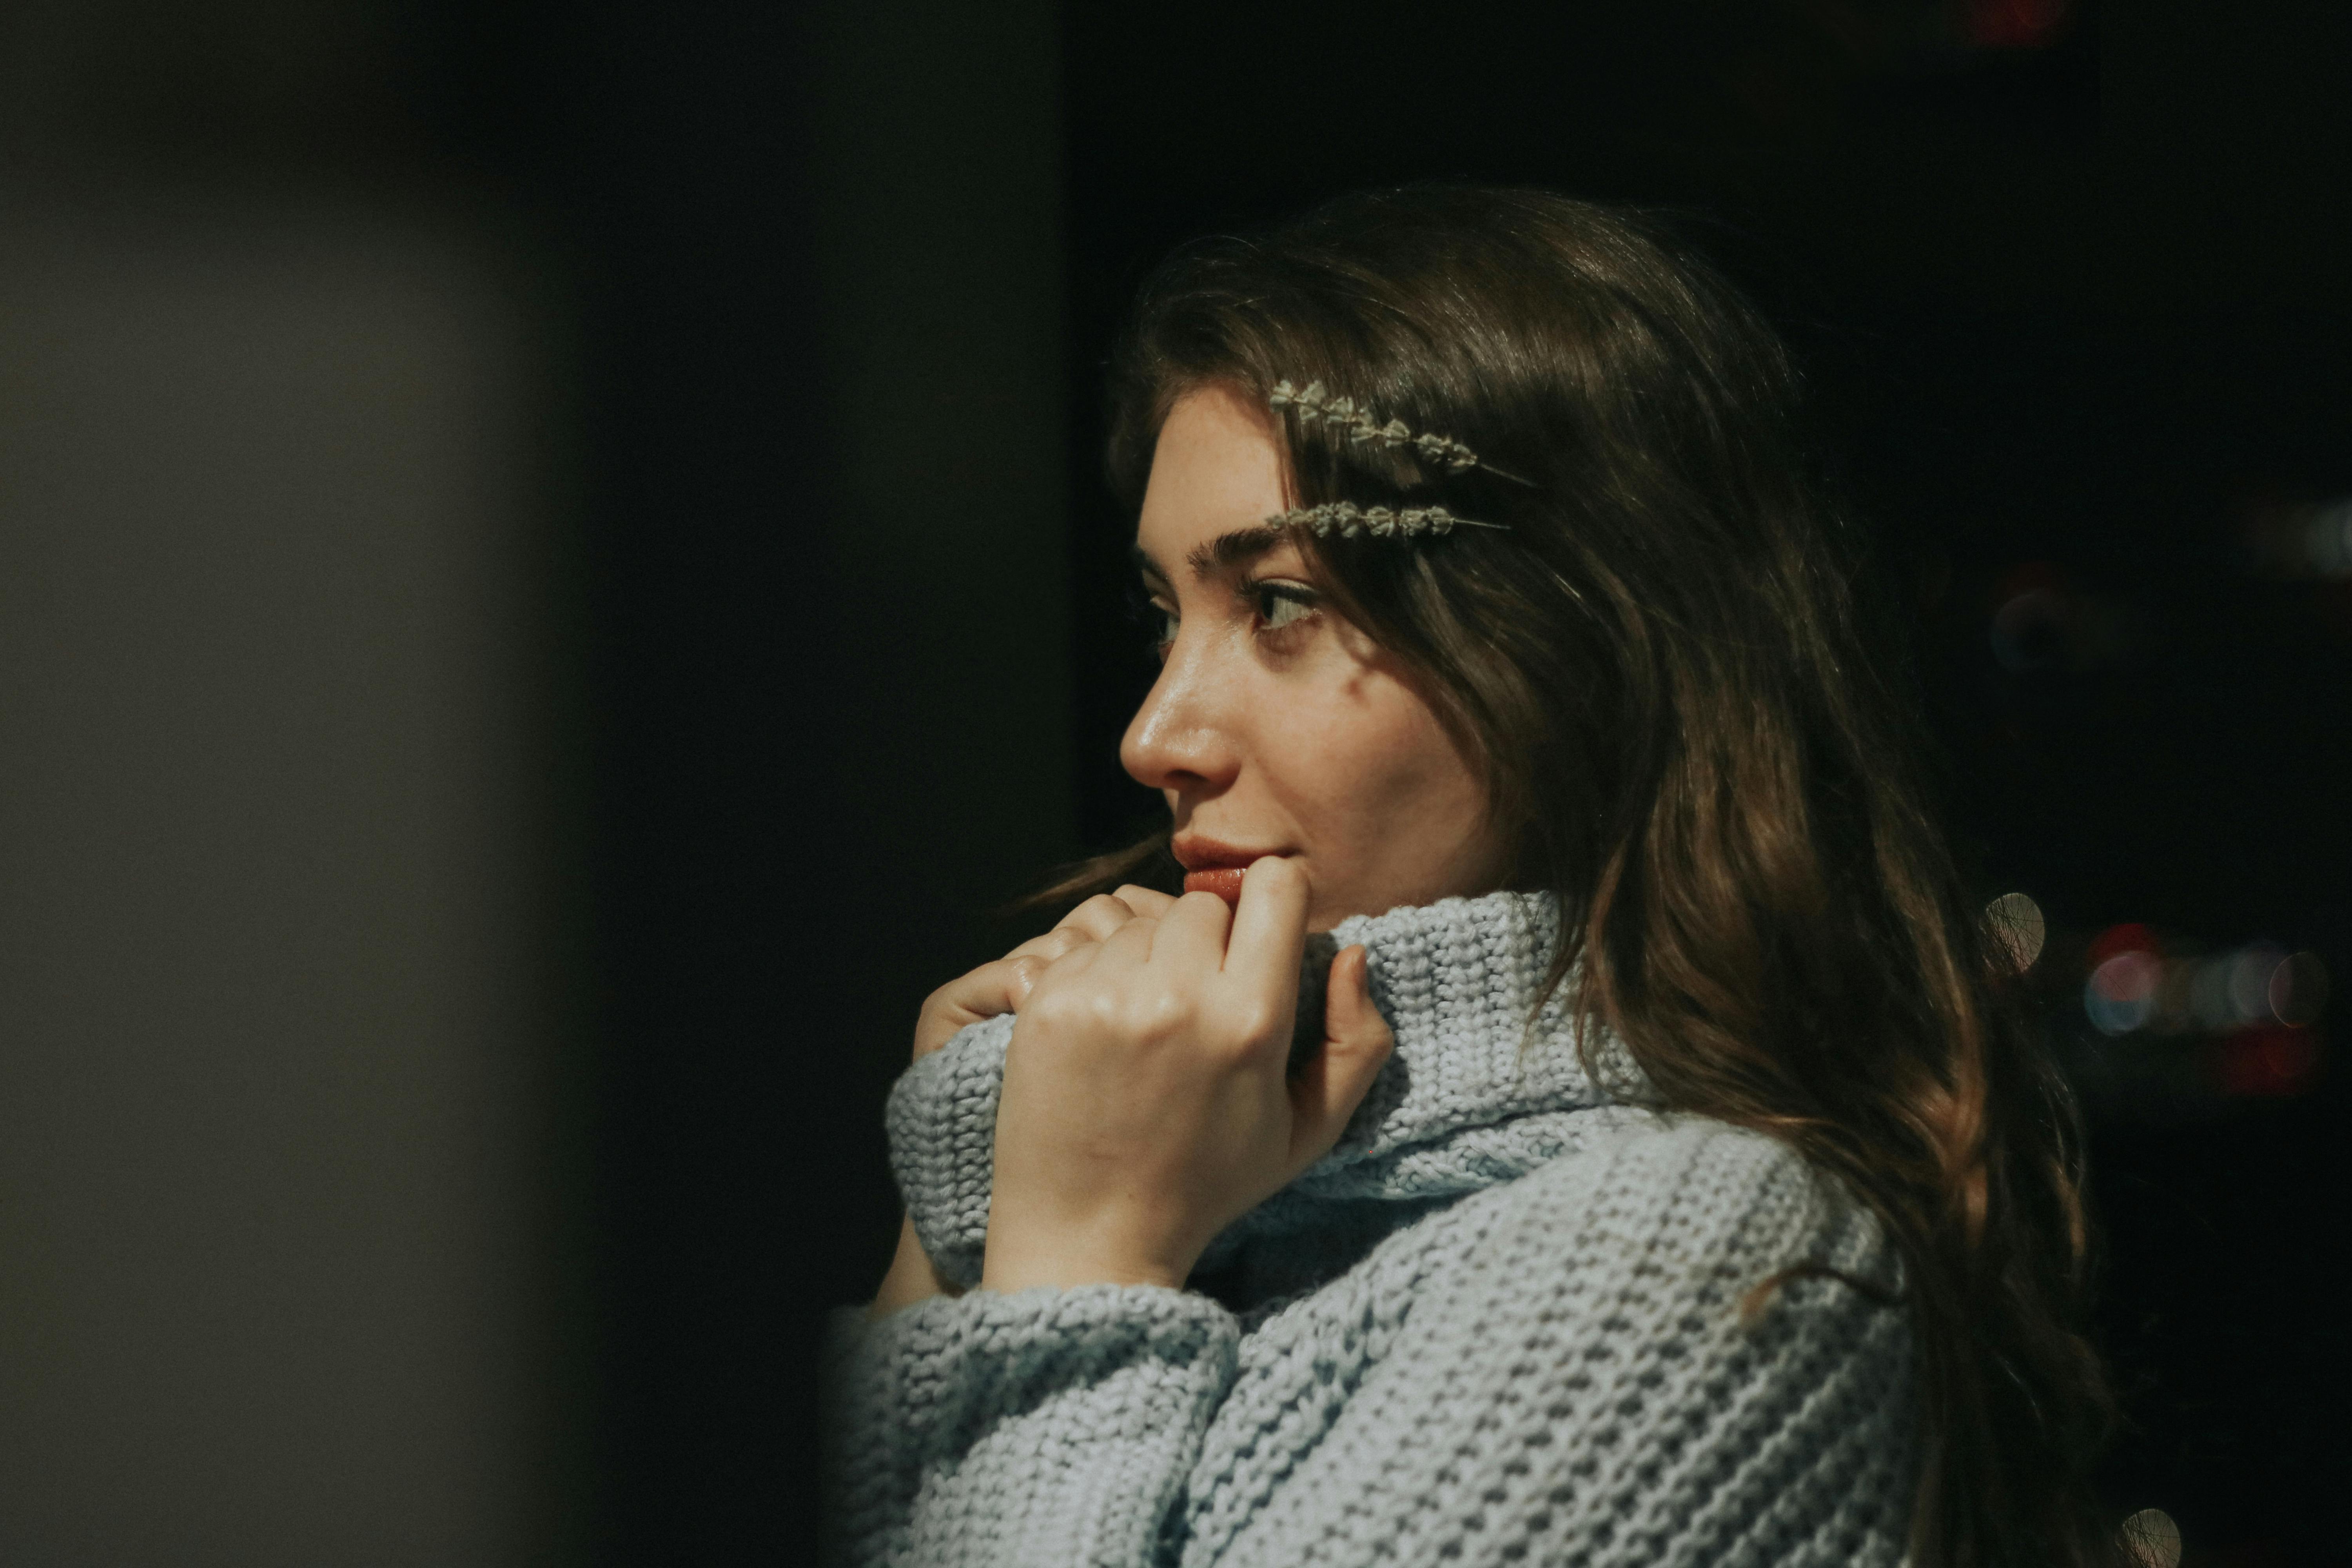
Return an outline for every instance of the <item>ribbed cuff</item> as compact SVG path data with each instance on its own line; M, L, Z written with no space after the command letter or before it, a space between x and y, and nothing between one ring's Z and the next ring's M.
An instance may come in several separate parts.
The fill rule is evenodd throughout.
M837 1323L834 1362L835 1516L839 1557L856 1563L997 1564L1055 1562L1129 1565L1142 1562L1179 1494L1204 1429L1236 1373L1240 1331L1233 1314L1204 1296L1153 1287L1108 1285L930 1299L860 1327Z
M893 1087L885 1113L892 1171L916 1233L942 1279L961 1287L975 1286L981 1277L992 1181L992 1147L1005 1059L1015 1018L1008 1013L965 1027L939 1050L915 1062Z

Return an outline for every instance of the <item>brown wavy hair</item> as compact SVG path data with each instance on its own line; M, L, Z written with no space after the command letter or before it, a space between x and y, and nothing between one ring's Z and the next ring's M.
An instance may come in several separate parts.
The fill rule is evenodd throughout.
M1493 819L1516 846L1514 886L1557 892L1569 931L1551 983L1581 964L1577 1006L1620 1037L1666 1104L1775 1135L1868 1202L1899 1246L1920 1355L1922 1429L1911 1551L1923 1568L2113 1562L2115 1535L2093 1504L2088 1470L2110 1417L2100 1364L2079 1331L2089 1248L2072 1102L2004 989L2002 951L1975 912L1930 808L1918 715L1861 532L1830 497L1801 428L1801 383L1779 337L1731 285L1654 218L1534 191L1416 186L1344 198L1269 231L1183 248L1152 277L1112 361L1111 478L1139 503L1160 427L1178 397L1219 384L1263 405L1277 381L1319 382L1379 417L1450 437L1517 479L1423 465L1412 447L1352 443L1326 424L1276 419L1297 503L1430 504L1507 527L1418 541L1301 537L1344 613L1411 667L1485 772ZM1166 865L1165 835L1081 868L1055 890L1072 893Z

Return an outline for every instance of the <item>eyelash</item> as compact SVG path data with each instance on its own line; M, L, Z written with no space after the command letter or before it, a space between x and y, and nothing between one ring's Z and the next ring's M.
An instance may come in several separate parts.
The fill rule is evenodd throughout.
M1319 595L1306 588L1283 584L1258 581L1243 584L1240 595L1251 605L1258 621L1264 624L1264 633L1277 632L1301 623L1314 614L1319 603ZM1286 605L1298 606L1302 614L1283 626L1271 625L1275 612L1269 605Z
M1312 616L1319 607L1320 595L1309 589L1293 584L1255 580L1239 584L1236 595L1251 607L1257 626L1255 636L1277 636ZM1163 655L1172 642L1178 617L1140 589L1134 590L1129 612L1152 637L1155 647ZM1271 624L1282 605L1296 605L1304 613L1281 626Z

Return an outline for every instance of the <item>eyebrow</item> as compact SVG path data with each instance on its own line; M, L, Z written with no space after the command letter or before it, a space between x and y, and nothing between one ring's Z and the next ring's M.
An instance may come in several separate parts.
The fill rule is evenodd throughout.
M1285 530L1262 524L1228 531L1192 548L1184 558L1195 579L1202 579L1266 553L1284 541ZM1166 580L1157 563L1138 544L1131 547L1130 558L1139 574Z

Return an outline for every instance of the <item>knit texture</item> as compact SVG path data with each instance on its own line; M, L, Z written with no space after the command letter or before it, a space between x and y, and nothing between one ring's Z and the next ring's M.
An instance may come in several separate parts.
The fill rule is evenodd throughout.
M1596 1041L1604 1089L1580 1061L1564 999L1529 1019L1559 931L1549 897L1504 893L1345 921L1334 936L1367 946L1373 996L1399 1046L1333 1152L1216 1239L1186 1290L1109 1287L932 1299L872 1324L844 1316L833 1364L836 1555L856 1564L1254 1564L1491 1562L1598 1564L1889 1564L1900 1560L1912 1487L1916 1378L1906 1314L1872 1297L1901 1289L1899 1264L1869 1213L1777 1142L1704 1119L1660 1113L1620 1048ZM985 1232L996 1100L1012 1019L976 1024L901 1078L887 1113L895 1171L921 1238L950 1278L976 1279ZM1743 1317L1753 1287L1801 1264L1847 1275L1790 1279Z

